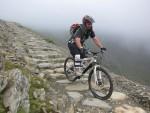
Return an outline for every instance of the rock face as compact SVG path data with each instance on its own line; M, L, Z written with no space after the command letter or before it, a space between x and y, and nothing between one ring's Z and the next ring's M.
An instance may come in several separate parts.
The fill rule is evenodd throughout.
M0 71L3 71L4 69L4 61L5 57L4 54L0 53Z
M127 95L126 95L123 93L117 92L113 92L112 96L111 97L112 100L117 101L122 101L127 99L128 98Z
M108 104L105 102L98 99L93 98L89 98L83 101L83 105L89 106L98 107L102 109L106 109L107 112L111 111L112 107Z
M67 92L68 96L71 98L72 102L75 102L76 103L80 101L83 97L83 95L82 95L78 92Z
M114 112L117 113L146 113L144 110L138 107L134 107L127 105L122 105L124 106L116 107Z
M8 82L7 78L5 76L1 75L0 76L0 92L2 92L6 86Z
M3 89L5 88L5 90L3 94L3 103L5 107L6 108L7 108L9 113L17 113L18 108L21 107L23 108L26 113L29 113L29 106L30 108L29 97L28 93L29 91L29 83L28 79L24 76L20 70L16 69L15 69L11 71L10 72L5 80L3 79L1 79L1 81L3 80L3 86L0 87Z
M0 54L3 50L5 54L6 65L6 69L12 68L11 65L7 64L8 62L13 62L15 68L21 66L21 69L28 69L30 73L29 80L26 78L19 69L14 69L8 73L7 75L8 71L4 70L4 65L2 56L0 59L0 69L3 69L2 73L0 73L0 92L3 96L3 102L6 109L8 113L17 113L18 108L22 106L26 113L30 112L31 113L68 113L146 113L150 112L150 88L139 84L129 80L122 76L110 73L113 80L114 88L113 94L110 99L106 100L100 100L94 97L89 90L88 81L88 74L79 80L72 82L68 81L65 76L63 68L64 64L64 61L67 56L65 50L52 43L49 43L45 40L41 36L18 24L17 23L7 22L0 20ZM30 95L31 102L29 102L29 97ZM29 89L33 91L29 93ZM30 84L29 86L29 81L30 79Z

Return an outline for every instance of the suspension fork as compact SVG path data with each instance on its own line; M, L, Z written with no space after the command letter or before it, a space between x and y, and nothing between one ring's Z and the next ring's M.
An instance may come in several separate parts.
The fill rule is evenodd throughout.
M102 76L101 78L101 71L98 71L98 75L96 72L96 69L101 67L100 66L100 65L95 64L94 69L94 77L96 85L99 81L97 80L101 80Z

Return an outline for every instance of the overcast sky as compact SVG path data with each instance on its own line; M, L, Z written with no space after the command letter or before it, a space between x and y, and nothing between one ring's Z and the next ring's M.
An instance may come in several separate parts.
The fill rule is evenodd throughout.
M86 14L90 15L94 18L96 22L94 25L94 27L99 34L103 33L112 34L117 34L121 36L120 38L128 39L126 41L127 44L130 37L130 41L140 43L144 41L146 46L150 45L149 43L150 41L150 0L0 0L0 18L5 20L14 21L18 22L24 25L38 29L51 30L63 29L67 31L67 30L72 23L77 22L81 22L82 17Z

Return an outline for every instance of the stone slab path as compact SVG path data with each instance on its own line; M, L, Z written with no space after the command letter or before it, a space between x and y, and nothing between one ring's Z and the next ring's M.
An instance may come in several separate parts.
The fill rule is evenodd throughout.
M111 75L113 79L114 85L114 91L110 99L103 101L98 99L93 96L89 90L88 84L88 80L87 76L75 82L71 82L67 80L63 71L63 64L66 57L64 53L61 48L54 44L46 42L46 41L39 37L35 35L31 34L25 34L25 35L18 40L19 39L14 39L13 43L13 47L17 50L17 55L24 59L27 64L27 68L32 72L33 76L36 76L41 78L48 82L47 87L48 85L48 89L45 89L45 93L46 97L51 99L49 103L55 110L61 113L130 113L141 113L145 113L149 111L148 107L143 107L140 103L137 96L134 99L134 96L131 90L134 86L134 83L131 82L124 78L124 79L112 73ZM134 95L139 95L136 90ZM139 86L135 87L139 87L142 88L139 84Z

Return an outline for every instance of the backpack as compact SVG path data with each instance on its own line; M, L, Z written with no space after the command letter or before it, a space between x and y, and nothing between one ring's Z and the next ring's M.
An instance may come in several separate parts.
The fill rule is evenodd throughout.
M82 24L75 23L77 24L72 24L70 27L70 33L71 37L70 37L69 41L73 38L76 31L80 28L81 28L82 32L82 36L84 36L85 30Z
M81 28L82 32L83 30L84 32L83 27L81 24L75 23L77 24L72 24L70 27L70 33L72 37L78 29Z
M80 24L72 24L70 28L70 32L71 36L73 36L77 30L78 29L80 28Z

